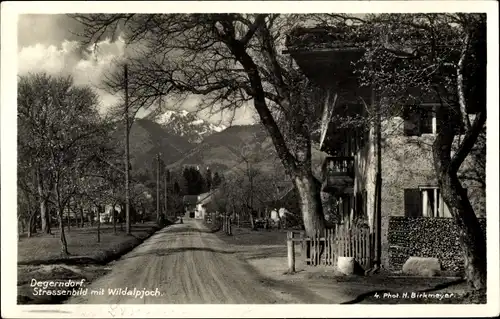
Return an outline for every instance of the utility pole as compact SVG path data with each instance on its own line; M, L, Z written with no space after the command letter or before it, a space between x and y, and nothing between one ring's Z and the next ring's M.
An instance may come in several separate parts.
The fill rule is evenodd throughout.
M375 109L376 131L376 175L375 196L376 194L375 203L375 265L376 269L381 269L381 195L382 179L381 172L382 168L381 157L381 153L382 149L381 144L381 108L380 106L381 100L377 101L376 91L372 88L372 105L375 106L371 109Z
M158 153L157 156L157 223L159 223L160 219L160 153Z
M168 182L170 178L170 172L167 170L165 170L165 215L169 216L168 215Z
M126 63L124 66L125 98L125 113L124 111L126 129L125 130L125 143L126 147L125 154L125 201L126 223L126 233L129 234L131 233L130 208L130 169L129 139L129 132L130 128L129 123L128 86L128 67Z

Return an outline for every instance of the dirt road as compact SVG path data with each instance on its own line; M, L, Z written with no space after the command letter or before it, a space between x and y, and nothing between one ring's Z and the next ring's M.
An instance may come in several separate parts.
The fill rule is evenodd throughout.
M183 303L230 303L234 304L245 303L318 303L327 302L300 285L292 285L285 287L280 283L267 280L256 273L248 263L239 259L235 251L233 251L203 225L201 221L186 218L183 224L176 224L161 230L131 252L112 264L112 271L91 284L87 296L79 296L69 299L67 303L120 304L166 303L170 304ZM103 295L91 294L91 291L102 291ZM141 291L151 292L152 296L145 296ZM114 289L123 289L120 295ZM128 289L129 295L124 291ZM115 296L110 292L115 291Z

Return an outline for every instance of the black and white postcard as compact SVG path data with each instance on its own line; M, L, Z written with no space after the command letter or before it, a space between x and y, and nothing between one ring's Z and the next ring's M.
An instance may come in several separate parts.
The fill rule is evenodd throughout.
M2 317L309 317L388 316L495 316L499 313L498 114L498 3L490 1L250 1L90 2L2 2L2 198Z

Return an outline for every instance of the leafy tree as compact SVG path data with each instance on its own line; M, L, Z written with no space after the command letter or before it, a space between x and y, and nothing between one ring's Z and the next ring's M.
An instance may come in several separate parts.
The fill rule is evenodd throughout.
M177 179L174 183L174 185L173 190L174 194L179 195L180 193L180 187L178 182Z
M212 172L209 167L207 167L206 172L206 176L205 180L206 184L206 190L208 191L212 190L213 186L213 176Z
M183 172L183 176L186 182L186 191L187 195L197 195L203 192L204 190L204 183L205 185L204 179L201 173L197 168L193 167L186 167Z
M214 174L212 183L214 188L216 188L220 186L222 182L222 179L220 175L219 176L219 172L215 172Z

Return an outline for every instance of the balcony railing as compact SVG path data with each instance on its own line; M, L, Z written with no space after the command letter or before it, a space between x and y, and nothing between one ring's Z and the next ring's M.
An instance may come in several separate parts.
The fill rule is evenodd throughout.
M337 176L341 175L345 175L353 177L354 175L354 157L350 156L330 156L325 159L323 166L323 172L324 176L329 175L333 175Z
M354 157L344 156L332 156L326 158L323 164L323 190L330 192L332 191L337 192L349 192L352 187L354 183Z

